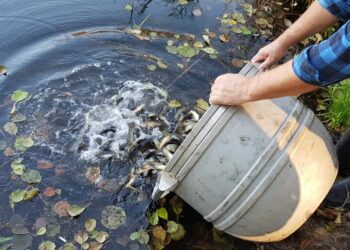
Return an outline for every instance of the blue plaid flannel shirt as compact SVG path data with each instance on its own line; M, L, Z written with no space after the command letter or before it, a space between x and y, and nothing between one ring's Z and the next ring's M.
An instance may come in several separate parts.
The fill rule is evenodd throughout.
M348 20L343 26L330 37L322 42L304 49L300 54L293 59L293 67L294 71L299 78L306 82L323 87L333 83L338 82L347 78L350 76L350 20ZM319 3L326 9L335 16L342 19L349 19L350 17L350 0L319 0Z

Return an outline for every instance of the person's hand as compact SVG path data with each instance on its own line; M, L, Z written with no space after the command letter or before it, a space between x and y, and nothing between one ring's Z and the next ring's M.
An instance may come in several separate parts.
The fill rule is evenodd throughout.
M210 96L209 101L211 104L224 105L230 106L233 105L238 105L245 102L250 101L249 96L248 86L247 82L248 78L244 76L237 74L224 74L217 77L212 87Z
M262 62L260 66L260 69L265 70L267 69L282 58L286 53L289 50L280 43L276 40L275 41L271 43L260 49L256 55L251 59L252 63Z

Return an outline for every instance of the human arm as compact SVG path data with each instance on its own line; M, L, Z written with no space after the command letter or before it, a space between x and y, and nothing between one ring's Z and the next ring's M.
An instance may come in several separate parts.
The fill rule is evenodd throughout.
M291 46L303 40L308 37L317 33L325 29L335 23L339 19L335 15L331 13L325 2L328 1L314 1L304 14L296 21L283 33L275 40L273 42L259 50L259 52L253 57L252 62L263 62L260 66L261 69L266 69L268 68L282 58Z

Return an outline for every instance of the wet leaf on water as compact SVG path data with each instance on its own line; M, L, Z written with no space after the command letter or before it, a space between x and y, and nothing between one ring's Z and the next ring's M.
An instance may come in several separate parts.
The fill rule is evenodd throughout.
M231 62L234 67L240 68L244 66L246 62L245 61L240 59L234 58Z
M162 226L158 225L152 228L152 234L154 238L160 240L162 242L164 242L166 237L166 232Z
M17 137L15 143L15 145L14 145L17 150L21 151L25 151L34 145L34 142L31 137Z
M26 170L21 177L21 179L25 182L29 184L39 183L41 180L41 176L39 172L39 171L32 169L28 169L30 170Z
M186 233L185 229L184 228L181 224L178 224L178 228L177 231L174 232L170 234L171 239L177 241L183 239Z
M22 164L22 159L18 159L16 160L11 163L11 167L12 169L14 174L19 175L23 175L25 169L25 165Z
M81 245L82 249L87 250L88 250L90 246L89 243L86 242Z
M49 224L47 227L47 231L46 233L47 237L51 238L56 236L60 231L60 225L58 224Z
M86 220L85 223L85 228L87 232L89 232L93 231L96 227L97 223L95 219L91 218L90 218Z
M96 242L90 242L89 244L89 248L87 249L92 250L100 250L103 246L103 244Z
M143 245L144 245L148 244L150 237L148 234L145 230L141 229L140 231L139 229L139 233L138 242Z
M126 218L126 214L124 210L120 207L114 206L107 206L102 210L101 221L102 225L107 228L113 230L111 229L116 229L123 224L124 224Z
M202 42L198 41L196 41L193 46L196 48L203 48L204 46Z
M165 63L160 60L158 60L157 63L158 67L162 69L167 69L168 67Z
M12 118L11 116L11 121L15 123L18 123L26 120L27 118L26 116L20 113L15 114Z
M56 194L56 190L52 187L48 187L43 191L43 195L46 197L51 197L55 195Z
M200 8L197 8L193 10L192 13L194 16L198 16L197 17L202 15L202 12Z
M189 1L187 0L178 0L178 3L181 5L185 5L189 3Z
M23 200L27 201L25 200L31 200L39 194L39 189L35 188L31 188L33 189L26 191L26 192L23 199Z
M221 41L225 43L226 43L230 41L230 36L227 34L221 34L219 37L220 41Z
M203 35L202 37L205 42L209 45L211 44L210 39L208 35Z
M12 135L16 135L18 130L16 124L12 122L7 122L4 126L4 130L8 133Z
M93 231L89 232L89 235L91 239L95 239L97 236L99 232L100 231L95 230L91 230Z
M177 48L177 53L181 56L186 58L190 58L196 55L197 54L195 49L191 47L188 45L182 45Z
M231 31L237 34L241 34L242 32L242 30L237 26L233 26L235 27L232 27Z
M240 13L233 13L232 16L232 18L236 20L236 21L240 23L245 24L246 22L244 15Z
M167 224L167 229L166 233L167 232L171 234L171 233L175 233L178 229L179 226L177 225L179 224L173 221L168 221Z
M7 157L11 157L15 155L15 151L11 148L7 147L4 152L4 155Z
M69 215L67 211L68 207L69 209L71 205L66 201L60 201L58 202L54 205L53 210L55 212L61 217L67 216Z
M150 71L155 71L157 68L157 66L153 64L149 64L151 65L147 65L147 69Z
M241 29L241 34L246 35L251 35L252 33L253 32L246 27L247 26L242 26Z
M26 192L26 190L18 189L17 190L11 193L10 196L10 200L15 203L22 201Z
M163 207L158 209L157 210L156 212L159 217L165 220L168 220L168 214L167 210Z
M37 163L37 168L40 169L49 169L53 168L54 164L52 162L45 160L38 160Z
M197 101L196 99L196 107L205 111L208 110L209 106L208 102L206 102L206 101L202 99L198 99Z
M54 242L50 241L43 241L39 246L39 250L55 250L56 246Z
M166 49L168 53L176 55L178 52L177 47L172 45L168 45L167 44Z
M40 236L45 235L46 231L46 228L44 227L42 227L38 229L36 233L37 236Z
M139 232L134 232L130 234L130 240L138 240L139 236Z
M184 65L180 63L177 63L177 65L180 69L184 69Z
M67 207L67 211L70 216L73 217L77 216L84 212L84 211L86 208L87 207L82 207L78 205L71 205L68 209Z
M30 249L31 244L32 246L32 241L33 237L29 234L22 234L20 235L14 235L13 240L13 250L23 250Z
M86 173L85 172L85 177L92 183L96 184L97 180L99 180L101 177L101 172L99 167L88 167Z
M95 238L95 240L99 243L103 243L109 238L109 234L107 232L101 231L103 232L99 232Z
M1 151L5 150L7 146L7 142L5 141L0 141L0 151Z
M149 219L150 224L154 226L155 224L156 226L159 222L159 218L156 212L154 213L153 214Z
M266 19L262 18L259 18L255 19L256 24L262 27L262 28L267 27L269 23L268 22Z
M288 19L284 19L284 24L286 27L290 27L292 24L292 22Z
M20 90L16 90L11 96L12 101L17 102L25 101L26 100L29 98L29 93L25 91Z
M61 250L76 250L76 248L74 244L70 242L69 243L65 243L65 245L58 249Z
M5 65L0 65L0 75L4 75L7 76L7 69Z
M254 9L252 5L248 3L243 3L243 7L244 9L247 13L247 15L251 17L256 11L256 9Z
M171 99L168 105L170 108L178 108L182 106L181 102L177 100L173 99L172 101Z
M132 11L133 7L131 4L126 4L124 8L126 11Z
M206 52L207 54L211 54L210 55L215 53L215 49L214 49L211 47L205 47L207 48L203 48L202 51Z
M74 236L74 240L80 245L81 245L87 241L89 237L89 236L86 232L82 231L77 232Z
M0 244L7 242L12 240L13 237L0 237Z

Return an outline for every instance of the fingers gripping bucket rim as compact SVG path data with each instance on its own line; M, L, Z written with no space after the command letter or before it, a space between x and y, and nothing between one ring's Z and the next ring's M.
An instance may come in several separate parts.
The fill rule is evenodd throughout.
M318 119L314 117L313 113L293 98L286 97L276 99L249 103L236 107L211 106L179 148L160 176L152 197L156 199L170 191L174 191L216 227L234 236L248 240L265 242L282 240L300 227L317 208L329 190L337 174L336 162L333 145L328 133ZM247 65L240 73L251 77L259 71L252 65Z

